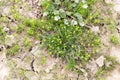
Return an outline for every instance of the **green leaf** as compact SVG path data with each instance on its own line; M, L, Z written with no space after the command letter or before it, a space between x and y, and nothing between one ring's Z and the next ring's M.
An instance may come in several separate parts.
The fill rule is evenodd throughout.
M52 4L51 3L48 7L48 11L53 11L55 8L56 7Z
M59 0L55 0L55 4L60 5L61 3L61 1Z
M82 15L79 13L75 13L74 16L77 17L78 20L81 21L83 20Z
M66 14L64 13L62 13L60 14L61 18L66 18Z

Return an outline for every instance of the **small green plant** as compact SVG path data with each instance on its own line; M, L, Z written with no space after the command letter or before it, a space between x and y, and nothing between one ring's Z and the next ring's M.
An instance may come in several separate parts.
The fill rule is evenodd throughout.
M101 69L100 67L96 73L96 76L99 76L104 74L105 72L104 68L102 66Z
M21 47L17 44L15 44L9 49L7 49L6 54L10 56L12 56L16 55L20 48Z
M18 0L14 0L15 3L18 3L20 1Z
M19 25L18 23L17 32L18 33L22 33L20 32L24 31L25 27L25 25L21 23Z
M20 69L19 72L20 75L24 76L25 74L25 70L24 69Z
M30 80L24 75L26 74L26 70L25 70L21 68L21 69L18 70L18 73L20 77L24 78L24 80Z
M88 14L88 17L85 21L89 24L90 23L96 25L100 25L101 20L100 19L100 15L101 11L100 10L96 10L98 11L94 12L94 14L92 13L91 12L89 16Z
M119 44L119 40L117 36L113 35L110 37L110 41L114 44L116 45Z
M29 40L28 38L24 38L23 41L23 46L27 47L27 48L32 46L32 44Z
M106 62L111 62L111 64L105 68L107 69L105 70L110 70L114 69L115 65L119 64L119 62L117 62L115 57L111 56L106 56L105 61Z
M112 32L114 32L116 29L116 23L114 21L110 22L110 24L108 25L108 29Z
M28 18L24 20L23 23L25 25L27 29L27 33L29 36L33 36L38 39L40 38L40 34L37 33L40 33L41 29L40 31L41 28L40 27L41 22L39 20L35 19L30 19Z
M45 56L41 56L41 64L45 64L46 62L46 57Z
M20 20L22 17L17 9L19 7L17 6L11 6L10 8L10 12L12 15L13 19L14 19L18 21L20 21Z
M13 18L18 21L19 20L21 19L21 16L19 12L15 11L13 14Z
M5 32L4 32L2 27L0 25L0 42L3 42L5 39Z

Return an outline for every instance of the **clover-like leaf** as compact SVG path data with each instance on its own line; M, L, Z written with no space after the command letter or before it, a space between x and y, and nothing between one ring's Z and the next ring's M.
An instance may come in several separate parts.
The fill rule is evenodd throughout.
M60 5L61 3L61 1L59 0L55 0L55 4Z
M79 13L75 13L74 16L77 17L78 20L81 21L83 20L82 15Z
M61 18L66 18L66 14L64 13L62 13L60 14Z

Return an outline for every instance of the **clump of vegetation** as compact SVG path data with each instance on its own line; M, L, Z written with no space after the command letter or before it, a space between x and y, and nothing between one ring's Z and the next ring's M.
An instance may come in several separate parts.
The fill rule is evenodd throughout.
M114 44L116 45L119 44L119 40L117 36L113 35L110 37L110 41Z
M32 44L29 40L28 38L24 38L23 41L23 47L24 45L27 49L27 47L31 47L32 45Z
M18 23L17 32L18 33L22 33L20 32L24 31L25 27L25 25L21 23L19 25Z
M90 59L93 54L96 53L96 47L98 47L100 43L99 35L96 35L92 33L89 29L85 27L88 24L86 20L91 16L91 5L96 1L94 0L81 0L83 1L75 0L64 0L66 1L57 0L53 1L49 0L45 1L43 0L42 3L43 8L44 10L43 17L40 24L43 31L41 32L44 32L43 40L43 44L46 48L47 47L48 52L56 57L60 57L65 60L68 64L70 68L74 68L74 67L77 63L77 61L86 62Z
M15 5L13 6L15 7L11 6L10 9L10 13L12 14L12 18L17 21L20 21L22 17L17 9L19 7Z
M4 41L5 40L4 35L5 37L5 32L4 32L2 27L0 25L0 43Z
M9 56L13 56L17 54L20 48L21 47L17 44L14 44L12 47L6 50L6 54Z
M39 39L40 33L39 35L40 31L40 23L42 23L38 20L36 19L32 19L28 18L24 20L23 23L24 25L28 27L27 30L27 34L30 36L34 36L34 37ZM21 29L24 29L22 27L21 25ZM23 27L24 27L24 26L23 25Z

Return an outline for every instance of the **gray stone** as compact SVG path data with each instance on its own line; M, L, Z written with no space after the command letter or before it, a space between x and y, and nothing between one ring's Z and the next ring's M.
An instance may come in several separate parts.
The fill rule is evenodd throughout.
M96 62L100 68L101 67L104 65L104 56L100 56L96 61Z

